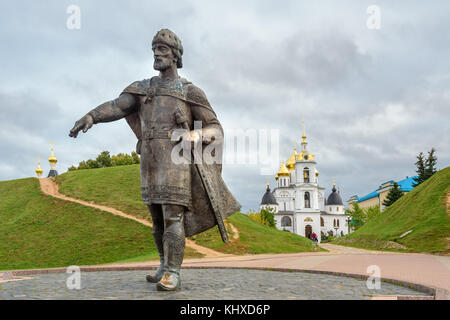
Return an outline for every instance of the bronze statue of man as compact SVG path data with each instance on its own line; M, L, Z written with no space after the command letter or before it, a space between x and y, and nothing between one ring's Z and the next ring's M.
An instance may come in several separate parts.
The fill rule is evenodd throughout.
M168 291L180 289L180 270L184 255L185 237L195 235L217 225L221 226L217 217L225 218L240 209L240 205L229 191L221 177L221 154L223 143L223 130L203 91L179 75L177 69L182 67L183 48L180 40L171 30L163 29L156 34L152 42L152 50L154 54L154 69L160 72L158 76L132 83L116 99L104 103L89 112L76 122L69 135L75 138L81 129L84 133L96 123L113 121L125 118L138 139L136 149L141 158L140 168L142 199L148 206L153 222L153 235L160 258L160 264L155 274L147 276L147 281L157 284L157 290ZM192 162L174 162L172 152L177 143L200 144L202 148L214 144L215 163L201 165L202 170ZM179 139L174 139L173 133L183 127L189 129ZM201 129L194 128L194 122L201 121Z

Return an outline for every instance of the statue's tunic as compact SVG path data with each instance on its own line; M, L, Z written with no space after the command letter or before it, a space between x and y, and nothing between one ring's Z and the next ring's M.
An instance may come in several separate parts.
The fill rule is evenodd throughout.
M217 224L211 203L220 208L221 214L224 219L240 209L240 205L228 189L221 176L222 167L221 163L203 164L207 174L201 178L196 166L192 163L174 163L171 158L172 150L178 142L171 139L173 130L183 128L177 121L175 114L177 107L185 114L190 131L194 129L194 121L202 121L202 132L211 132L222 141L215 146L217 152L222 156L223 140L223 130L203 91L183 78L170 81L165 81L156 76L150 79L135 82L124 89L123 93L131 94L135 99L136 103L135 107L124 115L128 123L138 139L136 150L141 157L141 188L143 201L148 205L155 204L178 204L186 207L184 223L186 236L194 235L209 229ZM96 108L90 112L96 122L110 121L109 117L115 110L100 110ZM214 191L208 194L202 181L206 178Z
M178 107L186 114L189 127L193 126L193 121L191 111L187 103L181 99L176 98L175 96L185 97L187 94L185 86L186 82L179 79L172 81L163 81L158 77L154 77L150 81L138 84L133 84L123 91L135 95L141 131L141 140L139 152L141 156L141 188L143 201L148 205L154 204L177 204L192 208L190 170L190 165L185 163L176 164L171 160L172 151L177 141L172 141L171 136L174 130L181 128L175 117L175 113ZM139 86L144 87L146 95L142 95ZM211 125L211 121L205 125Z

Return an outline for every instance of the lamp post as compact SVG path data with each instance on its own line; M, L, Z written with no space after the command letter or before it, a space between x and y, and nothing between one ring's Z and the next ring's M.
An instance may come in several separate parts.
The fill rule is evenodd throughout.
M340 228L338 226L334 226L334 227L336 234L336 239L338 236L337 230Z
M350 222L351 220L349 215L346 220L348 227L348 233L350 233Z

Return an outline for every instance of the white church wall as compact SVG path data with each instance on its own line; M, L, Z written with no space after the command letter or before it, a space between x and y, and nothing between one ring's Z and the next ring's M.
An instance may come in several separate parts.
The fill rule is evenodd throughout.
M278 213L279 209L279 206L278 205L270 204L266 204L264 205L260 205L260 210L263 209L272 209L274 213Z
M293 219L294 220L292 215L286 215L280 214L275 216L275 220L277 229L284 231L294 232L293 231L294 223ZM289 225L287 225L283 226L281 222L283 218L283 217L287 217L290 219L291 223L290 227Z
M310 225L312 229L311 234L315 232L318 238L318 242L322 241L321 240L321 236L320 231L321 231L320 224L320 214L318 213L297 213L296 216L296 226L297 234L302 235L300 236L306 237L305 233L307 224L308 225Z
M295 184L296 182L296 174L295 170L290 170L290 184Z
M321 231L328 235L328 231L332 231L334 236L336 236L336 231L334 221L340 220L339 221L339 226L337 229L338 236L341 236L341 230L345 236L348 232L347 216L343 215L334 214L332 215L322 215L322 217L324 221L324 226L321 227Z

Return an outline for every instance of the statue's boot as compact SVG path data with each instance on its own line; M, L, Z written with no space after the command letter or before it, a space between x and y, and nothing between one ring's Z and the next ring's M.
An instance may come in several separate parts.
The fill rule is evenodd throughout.
M154 274L150 274L145 277L148 282L155 283L159 282L163 276L165 272L165 266L164 268L165 262L164 256L163 237L163 230L154 228L154 230L153 234L155 243L159 254L160 260L160 264ZM157 232L154 231L156 230Z
M164 232L164 223L163 218L162 209L160 205L152 205L148 207L151 214L153 223L153 237L159 254L160 260L160 264L155 273L147 275L146 278L147 282L156 283L160 281L165 271L164 266L165 262L164 257L163 236Z
M176 233L170 232L164 232L164 252L165 268L165 272L163 276L156 286L158 291L174 291L180 289L181 285L180 270L184 255L185 243L185 239L184 234L180 235Z

